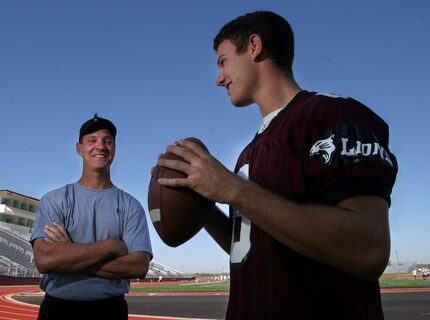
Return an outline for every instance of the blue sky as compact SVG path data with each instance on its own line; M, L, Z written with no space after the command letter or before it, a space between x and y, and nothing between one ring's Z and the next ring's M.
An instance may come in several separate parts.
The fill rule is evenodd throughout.
M224 89L216 87L216 55L212 49L213 37L224 24L239 15L256 10L272 10L284 16L292 25L296 39L296 56L293 68L296 79L302 88L312 91L335 93L353 97L369 106L390 124L390 145L399 162L399 174L393 191L390 218L392 246L391 261L413 261L430 264L430 213L428 207L430 172L428 165L430 105L426 96L430 91L430 2L425 0L393 1L292 0L288 1L211 1L77 0L71 1L45 0L1 0L0 5L0 113L1 127L0 187L38 198L48 191L79 179L81 172L81 160L74 151L80 125L95 112L112 120L118 128L117 155L111 172L115 184L135 196L147 211L147 188L150 177L150 169L165 146L181 138L192 136L200 138L214 155L232 170L239 152L253 136L261 123L261 117L255 105L239 109L233 107ZM179 248L171 248L164 245L150 225L155 260L186 272L220 272L228 270L228 257L204 231Z

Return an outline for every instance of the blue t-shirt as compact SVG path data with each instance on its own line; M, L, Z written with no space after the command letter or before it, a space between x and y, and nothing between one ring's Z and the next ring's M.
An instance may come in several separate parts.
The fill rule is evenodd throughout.
M144 210L140 203L132 196L116 187L101 190L85 188L77 183L73 183L52 191L43 196L40 202L36 217L36 225L31 237L30 242L38 238L48 237L43 230L45 225L51 225L55 222L63 225L68 232L72 242L84 244L109 239L122 240L126 245L129 253L140 251L149 253L152 258L152 251L147 222ZM105 279L85 274L80 272L63 274L44 274L40 285L42 289L50 295L59 298L73 300L98 300L118 296L128 292L130 284L128 279Z

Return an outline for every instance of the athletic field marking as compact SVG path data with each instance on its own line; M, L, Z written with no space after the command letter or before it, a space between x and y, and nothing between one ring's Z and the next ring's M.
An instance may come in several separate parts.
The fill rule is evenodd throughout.
M0 287L0 320L36 320L38 312L39 306L15 300L13 297L19 294L27 294L44 295L37 285L27 285L25 286L4 286ZM153 296L204 296L206 295L225 296L229 294L228 292L162 292L158 293L152 292L134 292L127 294L134 296L144 295ZM189 320L192 318L171 317L139 315L130 314L128 320ZM386 289L381 289L381 293L397 293L420 292L430 292L430 288L388 288ZM203 319L197 319L193 318L193 320L205 320Z

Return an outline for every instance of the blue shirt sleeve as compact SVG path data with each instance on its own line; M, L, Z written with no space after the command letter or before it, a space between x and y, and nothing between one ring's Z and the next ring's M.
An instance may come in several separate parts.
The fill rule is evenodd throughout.
M124 224L123 240L127 247L129 253L142 251L149 253L152 259L153 255L148 226L146 217L145 212L142 206L137 200L130 196L126 210L127 210L125 225Z
M45 225L51 225L55 222L64 225L64 213L66 209L65 200L61 197L61 193L56 190L50 192L43 196L40 201L38 209L36 215L36 223L31 236L30 241L33 245L34 240L38 238L44 238L48 236L43 230Z

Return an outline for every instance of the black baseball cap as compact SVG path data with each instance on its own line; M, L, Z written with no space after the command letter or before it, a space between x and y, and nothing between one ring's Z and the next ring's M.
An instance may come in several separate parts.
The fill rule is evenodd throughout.
M102 129L108 129L114 138L115 138L117 131L116 127L115 126L111 121L104 118L100 117L95 113L93 118L90 119L83 124L80 129L79 134L79 139L80 141L83 135L89 134Z

